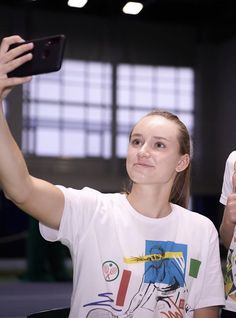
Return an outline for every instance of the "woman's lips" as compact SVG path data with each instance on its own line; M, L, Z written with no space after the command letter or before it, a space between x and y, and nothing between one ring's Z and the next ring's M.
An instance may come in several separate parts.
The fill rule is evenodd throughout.
M148 167L152 167L154 166L148 163L142 162L138 162L133 165L135 166Z

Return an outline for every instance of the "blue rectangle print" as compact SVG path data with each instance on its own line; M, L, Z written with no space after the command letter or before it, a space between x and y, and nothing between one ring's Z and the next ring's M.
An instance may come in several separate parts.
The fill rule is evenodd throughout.
M175 288L182 287L184 286L187 260L187 245L183 244L179 244L174 242L168 241L154 241L146 240L145 257L145 268L144 283L161 283L166 284L170 286L175 286Z

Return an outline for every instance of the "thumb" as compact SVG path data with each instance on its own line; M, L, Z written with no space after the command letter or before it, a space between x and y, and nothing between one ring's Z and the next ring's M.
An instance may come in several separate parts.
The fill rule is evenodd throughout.
M236 162L234 162L234 172L232 177L233 193L236 193Z

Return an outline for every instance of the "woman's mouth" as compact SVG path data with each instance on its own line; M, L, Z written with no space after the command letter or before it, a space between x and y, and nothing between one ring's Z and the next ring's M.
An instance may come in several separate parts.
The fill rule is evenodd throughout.
M134 164L134 166L138 166L143 167L151 168L154 166L148 163L142 162L138 162Z

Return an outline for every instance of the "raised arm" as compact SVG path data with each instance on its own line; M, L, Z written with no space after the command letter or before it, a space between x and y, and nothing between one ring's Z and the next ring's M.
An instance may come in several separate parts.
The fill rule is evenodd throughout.
M28 61L33 57L30 53L20 56L20 55L32 49L32 44L28 44L22 45L17 48L8 51L10 45L23 40L18 36L10 36L2 40L0 47L0 185L6 196L12 201L21 209L43 223L53 228L59 227L64 205L64 197L61 191L53 185L43 180L34 177L29 174L25 161L21 152L13 138L8 127L3 111L2 102L14 86L26 83L32 79L30 77L20 78L8 78L7 73L24 63Z
M233 189L233 193L228 196L226 207L225 205L224 213L220 227L220 235L224 245L227 248L229 248L233 235L235 226L236 226L236 174L235 172L232 178Z

